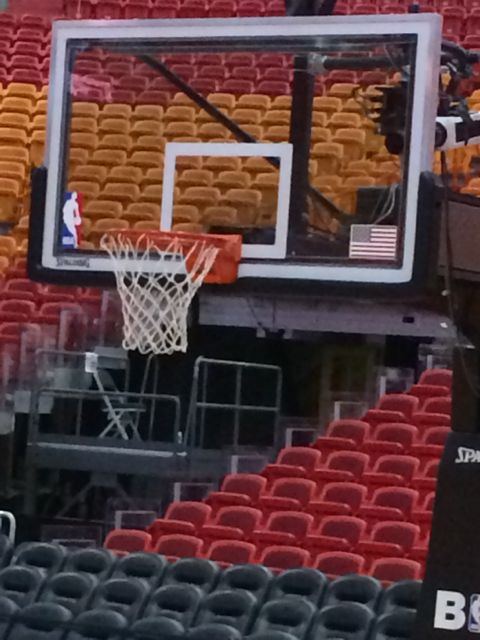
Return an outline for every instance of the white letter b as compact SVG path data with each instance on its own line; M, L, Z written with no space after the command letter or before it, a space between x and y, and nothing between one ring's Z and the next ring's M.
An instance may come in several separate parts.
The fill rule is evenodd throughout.
M466 603L465 597L459 592L443 590L438 590L436 599L434 621L434 627L440 629L455 631L460 629L465 625L466 617L464 610Z

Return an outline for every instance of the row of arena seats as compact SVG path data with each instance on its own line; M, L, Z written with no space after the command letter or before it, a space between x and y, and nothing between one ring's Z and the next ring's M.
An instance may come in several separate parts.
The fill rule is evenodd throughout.
M421 582L408 579L386 587L374 577L349 575L331 581L319 570L297 568L275 575L268 568L258 565L238 565L223 570L217 563L204 559L183 559L170 563L161 554L133 553L118 559L106 550L92 548L70 551L57 545L42 543L25 543L14 550L2 538L2 569L0 573L0 630L5 640L21 640L34 637L38 640L112 640L120 636L140 640L156 640L161 637L186 635L190 639L239 640L243 638L277 640L317 640L332 637L348 640L385 640L410 637L420 594Z
M317 568L331 577L353 572L370 574L386 581L421 577L427 552L438 467L451 419L451 371L442 369L424 371L418 382L403 394L387 394L360 420L340 419L330 424L325 435L318 438L311 447L287 447L280 452L275 463L267 465L261 474L233 474L225 476L219 491L211 492L203 502L177 502L170 505L163 518L155 520L147 530L112 530L105 540L105 547L122 555L134 551L154 551L172 559L191 556L207 558L225 565L256 562L277 571L303 566Z

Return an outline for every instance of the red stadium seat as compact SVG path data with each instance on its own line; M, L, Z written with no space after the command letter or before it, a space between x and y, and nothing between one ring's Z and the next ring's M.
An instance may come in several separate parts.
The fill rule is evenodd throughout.
M419 380L419 384L434 385L443 386L451 389L452 385L453 373L451 370L438 368L440 369L428 369L424 371L421 375Z
M213 0L210 2L209 13L209 17L223 18L224 17L232 17L236 15L236 2L233 0Z
M409 388L408 394L419 399L422 410L432 410L426 408L425 405L426 401L433 398L444 398L450 396L450 389L447 387L437 385L417 384Z
M254 544L242 541L228 540L219 540L212 543L206 555L207 559L215 561L223 567L228 567L234 564L248 564L253 562L256 554L256 548Z
M104 547L118 555L124 555L130 553L141 551L146 551L150 549L152 539L150 534L144 531L123 529L117 529L110 532L107 536L104 543Z
M279 511L271 514L264 528L259 528L253 532L253 538L258 549L261 550L267 546L283 544L293 546L302 546L305 537L313 526L314 520L312 515L300 512L294 512L290 511L284 512Z
M423 412L436 413L447 415L451 417L452 409L452 400L450 396L440 397L433 397L429 396L425 401L423 408Z
M289 447L281 450L277 458L276 463L267 465L262 473L270 482L277 478L284 477L308 477L319 464L321 459L321 453L313 448L307 447Z
M360 479L369 464L370 460L369 456L365 453L353 451L335 451L330 454L324 466L313 470L310 477L320 484L331 482L341 482L339 481L351 482Z
M421 430L428 426L443 426L450 427L451 423L451 417L449 413L436 413L423 411L413 414L412 418L412 422ZM434 398L426 403L436 403L440 402L445 405L444 398L443 398ZM451 404L451 399L446 399L449 404Z
M206 544L212 541L222 539L250 540L253 532L259 525L263 515L261 511L251 507L234 506L230 507L224 507L219 510L213 520L201 527L199 536L203 538Z
M377 409L383 410L396 411L400 412L408 419L410 419L413 413L419 410L419 402L417 398L404 394L386 394L377 402Z
M412 425L400 423L387 423L377 427L374 434L374 439L363 444L362 451L369 455L371 464L375 462L378 457L388 454L398 454L407 453L411 448L418 435L418 428Z
M357 483L339 482L335 482L325 485L319 500L310 501L307 508L308 512L321 517L325 515L355 515L358 511L362 502L366 500L368 491L366 487Z
M421 573L422 569L421 564L413 560L401 558L380 558L373 563L371 568L369 574L380 580L385 584L389 584L403 580L417 580L421 578Z
M321 552L332 551L353 551L365 533L366 529L366 523L362 520L358 518L350 516L330 516L322 519L318 528L314 533L308 535L305 541L305 546L313 556Z
M154 552L164 555L170 560L175 560L181 558L191 558L200 556L203 546L203 540L193 536L179 534L163 535L158 539L154 548Z
M313 481L301 478L280 478L273 483L270 494L260 497L259 506L265 514L270 514L275 511L291 510L300 511L306 507L315 494L316 490L316 485Z
M312 446L322 451L345 449L355 449L362 444L365 439L367 439L370 432L370 427L368 423L360 420L348 419L342 419L331 422L327 430L326 436L319 437Z
M220 491L211 492L206 500L207 504L211 505L215 512L222 506L236 505L241 506L255 506L266 488L267 484L267 479L259 475L247 474L233 474L225 476Z
M369 540L364 541L360 541L357 551L364 556L368 567L376 559L387 557L402 557L408 555L413 547L419 541L420 535L420 526L410 523L393 521L392 522L378 522L373 528Z
M381 487L375 491L370 503L362 505L358 511L359 517L364 519L372 526L377 522L392 520L409 521L411 512L418 500L418 493L416 490L404 487Z
M327 575L329 578L333 579L339 576L348 574L363 573L365 562L363 557L357 554L346 552L326 552L318 555L314 562L314 568L318 569Z
M439 465L439 458L431 460L429 460L425 465L423 472L415 477L412 482L412 486L419 492L419 500L421 501L436 488Z
M413 456L399 455L384 455L379 458L375 464L373 471L368 471L363 474L362 481L369 489L370 493L377 487L382 486L409 486L413 476L417 473L419 466L419 460Z
M385 410L377 409L371 409L363 416L363 420L369 424L373 429L379 425L379 424L391 422L398 423L408 423L408 421L404 414L398 411Z
M176 533L190 535L195 535L211 515L211 507L205 503L199 502L184 501L184 502L172 502L167 509L164 518L155 520L150 526L148 530L152 536L154 544L161 535Z
M451 431L449 427L439 426L441 427L429 427L425 429L421 442L413 446L411 450L411 454L419 459L422 467L426 461L434 459L440 459L443 453L444 446L446 439Z
M430 533L433 514L433 510L435 497L435 492L433 491L427 494L420 508L413 510L411 517L412 521L420 527L421 533L421 538L426 541Z
M309 552L303 548L286 546L269 546L263 550L259 558L259 563L267 567L271 570L275 572L309 566L311 562L311 558Z

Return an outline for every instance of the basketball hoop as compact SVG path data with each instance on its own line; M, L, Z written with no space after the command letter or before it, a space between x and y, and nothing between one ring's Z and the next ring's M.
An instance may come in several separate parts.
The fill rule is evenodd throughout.
M241 236L229 236L150 231L146 232L122 231L107 233L101 240L101 246L110 256L122 307L123 321L123 347L127 350L137 350L144 355L149 353L169 355L175 352L187 352L187 324L189 307L196 293L204 281L220 283L232 282L236 279L241 251Z

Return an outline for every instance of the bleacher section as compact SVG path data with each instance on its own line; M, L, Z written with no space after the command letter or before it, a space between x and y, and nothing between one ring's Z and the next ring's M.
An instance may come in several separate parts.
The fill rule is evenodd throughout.
M374 410L368 411L362 420L335 420L310 447L288 447L279 453L276 463L267 465L261 474L234 474L225 476L219 491L211 492L204 502L179 502L170 504L163 519L157 519L147 531L113 530L105 539L105 547L122 556L132 552L152 552L161 554L173 561L183 557L207 558L227 567L235 564L260 563L275 573L300 567L316 568L331 578L350 573L370 574L386 583L422 577L428 546L437 470L445 439L450 429L451 372L447 370L426 370L406 394L389 394L382 397ZM445 412L431 413L432 406Z

